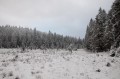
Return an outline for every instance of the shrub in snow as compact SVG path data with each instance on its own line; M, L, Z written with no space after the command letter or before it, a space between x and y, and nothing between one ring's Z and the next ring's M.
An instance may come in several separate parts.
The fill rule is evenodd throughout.
M4 67L6 67L10 64L7 62L6 62L2 63L3 68Z
M5 60L2 60L2 62L5 62Z
M77 51L77 47L74 47L73 50L76 51Z
M73 47L74 47L73 44L70 44L67 49L72 53Z
M32 75L36 73L32 71L31 73Z
M16 60L18 57L18 55L16 55L15 58Z
M105 65L108 67L112 66L111 65L109 62Z
M22 47L21 49L21 53L24 53L25 51L25 47Z
M115 57L115 51L111 51L113 52L109 55L112 57Z
M18 77L14 78L17 79L21 79Z
M9 74L9 76L13 76L13 72L11 71Z
M101 72L101 70L99 69L97 69L96 72Z
M115 63L116 61L117 60L113 59L112 58L111 63Z
M7 77L6 76L6 73L3 73L3 78Z
M115 57L116 51L116 49L112 49L110 52L110 56L113 57Z
M37 74L36 79L42 79L41 76L42 75L38 75Z
M16 55L11 61L15 62L16 60L17 62L18 56L18 55Z
M25 46L22 46L22 50L25 51Z
M120 55L120 47L113 49L110 51L110 56L112 57L116 57L114 56L119 57Z

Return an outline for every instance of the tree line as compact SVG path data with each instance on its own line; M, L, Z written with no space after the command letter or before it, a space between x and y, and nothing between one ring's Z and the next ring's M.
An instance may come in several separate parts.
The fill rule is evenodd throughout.
M91 19L88 26L87 27L85 38L84 40L85 46L87 49L92 51L97 52L107 51L111 49L118 48L120 45L120 0L115 0L111 8L107 14L105 10L100 8L98 14L97 14L95 19Z
M50 31L47 33L41 32L37 30L35 29L37 28L32 29L20 27L14 26L6 25L4 26L0 26L0 48L17 48L21 47L26 48L35 49L39 48L42 49L51 48L64 49L68 47L72 44L73 46L77 48L81 48L82 44L82 40L80 38L76 38L68 36L58 35L60 34L53 33Z

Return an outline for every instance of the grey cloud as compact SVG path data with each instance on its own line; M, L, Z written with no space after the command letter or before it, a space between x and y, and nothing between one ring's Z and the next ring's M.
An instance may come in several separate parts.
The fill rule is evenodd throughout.
M32 28L36 27L38 30L47 32L50 30L54 32L59 33L65 35L69 35L77 37L81 36L79 37L83 38L84 37L87 24L89 23L90 18L94 18L96 15L98 11L99 7L101 7L108 11L110 9L111 5L114 0L0 0L0 25L10 24L11 25L19 25Z

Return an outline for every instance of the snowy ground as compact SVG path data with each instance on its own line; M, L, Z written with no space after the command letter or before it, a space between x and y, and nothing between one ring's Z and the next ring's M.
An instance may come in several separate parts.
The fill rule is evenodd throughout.
M29 50L24 53L19 53L21 52L20 49L0 49L0 79L120 79L120 58L118 57L111 57L106 53L100 53L96 54L88 52L82 49L77 50L79 51L75 51L71 54L69 51L63 50L50 50L44 51L39 49L35 50Z

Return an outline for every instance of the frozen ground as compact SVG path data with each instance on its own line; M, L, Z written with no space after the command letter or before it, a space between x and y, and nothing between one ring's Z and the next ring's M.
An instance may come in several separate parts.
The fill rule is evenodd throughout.
M24 53L19 53L21 52L20 49L0 49L0 79L120 79L120 58L118 57L111 57L106 53L97 53L99 54L90 53L82 49L77 50L79 51L75 51L71 54L69 51L63 50L47 50L45 51L37 49L38 50L29 50Z

